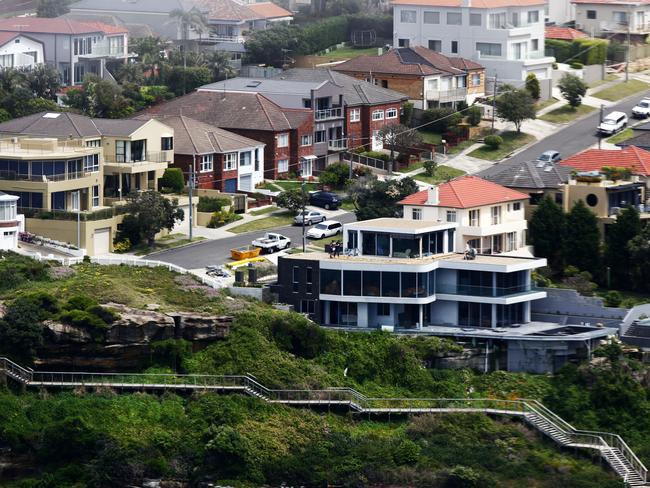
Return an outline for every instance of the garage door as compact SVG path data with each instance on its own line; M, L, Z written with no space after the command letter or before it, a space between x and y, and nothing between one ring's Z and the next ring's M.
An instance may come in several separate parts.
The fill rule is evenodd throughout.
M225 180L224 191L228 193L235 193L237 190L237 178L232 178L234 179L227 179Z
M240 190L249 192L252 191L252 175L246 175L240 177Z
M110 243L111 231L110 227L108 228L103 228L95 230L93 239L94 249L94 255L108 254L110 251Z

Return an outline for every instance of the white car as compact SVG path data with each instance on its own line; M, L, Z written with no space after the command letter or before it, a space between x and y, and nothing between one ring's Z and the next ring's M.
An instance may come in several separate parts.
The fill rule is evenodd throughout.
M628 119L626 114L618 111L614 111L605 116L601 123L598 126L598 131L601 133L610 135L618 132L624 129L627 125Z
M294 223L298 225L303 225L303 221L305 225L311 225L315 223L323 222L323 221L327 220L327 217L321 213L317 211L304 211L297 215L294 219Z
M633 117L638 118L646 118L650 116L650 99L644 98L632 109L632 113Z
M342 224L337 221L328 220L320 223L309 229L306 235L311 238L315 239L319 239L336 235L342 233Z

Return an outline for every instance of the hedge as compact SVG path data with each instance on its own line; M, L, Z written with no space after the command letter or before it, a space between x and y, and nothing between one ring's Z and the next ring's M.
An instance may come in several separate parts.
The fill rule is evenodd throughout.
M558 62L572 62L577 61L585 65L604 64L607 58L607 54L609 42L603 39L594 39L589 38L585 39L576 39L570 42L561 40L551 39L545 39L546 54L555 57Z

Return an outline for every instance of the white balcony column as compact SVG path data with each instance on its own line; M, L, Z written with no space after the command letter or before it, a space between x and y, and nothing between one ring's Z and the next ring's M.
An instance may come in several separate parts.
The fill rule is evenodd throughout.
M368 303L357 303L357 327L368 327Z
M496 328L497 324L497 305L492 303L491 308L491 327L492 329Z
M531 320L531 302L529 301L525 301L527 302L523 302L523 322L528 324Z
M418 306L419 310L419 319L417 328L420 330L423 328L424 314L424 308L423 310L424 305L423 304L419 304Z
M448 253L449 251L449 245L448 247L449 239L449 229L447 229L444 231L443 244L443 253Z
M320 301L321 305L323 308L323 314L322 321L323 319L323 324L328 325L330 324L330 302L328 301Z

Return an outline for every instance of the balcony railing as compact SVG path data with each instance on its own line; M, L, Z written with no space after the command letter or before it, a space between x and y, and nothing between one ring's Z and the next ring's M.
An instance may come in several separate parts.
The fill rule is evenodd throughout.
M0 171L0 180L17 181L27 181L47 183L48 182L55 182L79 179L84 177L91 176L91 172L73 172L51 175L36 175L20 174L14 171L2 170L4 171Z
M85 54L80 54L79 57L82 58L111 57L121 58L126 57L124 45L119 46L110 46L106 43L97 43L92 46L92 52Z
M45 220L77 220L78 217L80 221L92 221L109 219L115 216L125 214L128 208L123 205L117 205L109 208L105 208L89 211L81 211L79 212L62 209L52 209L48 210L40 208L24 207L18 207L18 212L22 214L27 218L33 218Z
M476 286L472 285L456 285L458 284L449 285L438 283L436 285L436 293L443 294L490 297L502 297L537 291L537 289L534 285L526 284L507 287Z
M456 101L465 100L467 93L467 88L455 88L457 89L445 90L427 90L426 95L427 100L452 101Z
M314 118L319 121L338 118L343 118L343 110L340 106L339 107L321 110L316 110L314 113Z
M105 155L105 163L137 164L160 163L171 162L173 158L173 151L160 151L148 152L143 156L131 156L128 158L124 155L109 154Z
M347 138L343 138L341 139L329 140L328 143L328 149L331 150L337 150L346 149L347 147Z
M203 39L206 42L211 42L218 43L222 42L239 43L244 43L246 39L242 36L232 35L210 34L207 38Z

